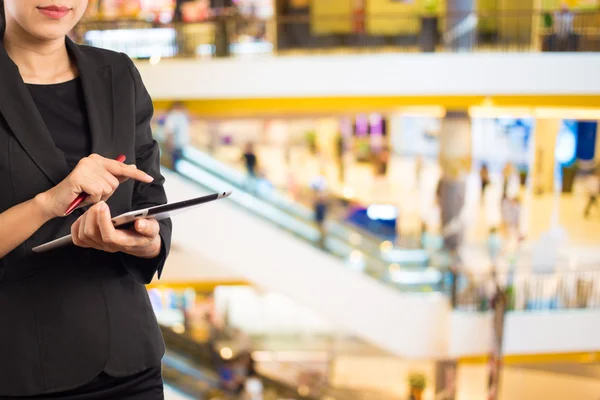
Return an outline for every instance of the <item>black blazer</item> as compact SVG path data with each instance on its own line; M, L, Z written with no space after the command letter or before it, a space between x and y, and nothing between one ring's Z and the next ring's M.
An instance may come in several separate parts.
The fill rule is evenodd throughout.
M0 396L29 395L64 391L87 383L104 371L114 376L126 376L159 365L164 352L164 343L144 285L158 272L159 277L170 247L171 222L167 220L159 223L163 246L159 257L151 260L141 259L120 253L112 254L73 246L41 254L31 253L34 246L69 233L71 224L84 212L78 209L70 216L51 220L20 246L0 260ZM159 149L152 136L150 122L153 112L152 102L133 63L126 55L79 45L67 40L67 47L80 72L91 131L93 152L109 158L122 154L156 179L150 184L135 183L130 180L121 185L107 203L114 215L142 207L167 203L159 168ZM15 65L0 42L0 212L27 200L59 183L69 172L63 153L57 149Z

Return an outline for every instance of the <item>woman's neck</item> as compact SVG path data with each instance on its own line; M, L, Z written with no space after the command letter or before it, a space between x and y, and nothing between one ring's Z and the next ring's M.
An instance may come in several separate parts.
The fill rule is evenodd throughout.
M12 61L16 64L23 79L26 83L39 84L51 84L64 82L73 79L77 76L77 70L75 65L71 61L68 54L64 38L55 40L41 41L36 39L25 33L21 34L18 32L7 30L3 40L5 48Z

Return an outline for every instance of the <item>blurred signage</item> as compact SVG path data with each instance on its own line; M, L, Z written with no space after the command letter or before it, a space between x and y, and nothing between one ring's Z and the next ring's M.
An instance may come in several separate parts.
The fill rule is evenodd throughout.
M557 138L555 153L556 159L561 165L570 165L575 161L577 144L576 128L577 122L564 120L563 122Z
M171 28L152 28L150 29L128 29L102 30L94 30L86 32L84 36L85 43L92 46L125 53L133 58L169 57L173 57L177 52L176 31Z
M398 210L395 206L383 204L383 205L374 204L367 208L367 216L372 220L395 220L398 216Z

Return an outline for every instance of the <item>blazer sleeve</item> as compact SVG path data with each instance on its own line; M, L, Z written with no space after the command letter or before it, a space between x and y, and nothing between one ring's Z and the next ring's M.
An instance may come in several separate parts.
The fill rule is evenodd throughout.
M163 185L165 180L160 171L160 152L158 144L153 138L150 124L154 112L152 100L144 85L137 69L129 57L123 54L135 85L135 108L136 112L135 125L136 166L153 177L154 181L149 184L138 182L134 183L134 191L132 199L132 205L135 209L144 208L167 203L167 198ZM137 280L145 284L150 283L157 272L159 280L170 249L172 225L171 219L159 221L160 228L161 246L160 254L156 258L150 259L140 258L123 253L120 254L125 269Z

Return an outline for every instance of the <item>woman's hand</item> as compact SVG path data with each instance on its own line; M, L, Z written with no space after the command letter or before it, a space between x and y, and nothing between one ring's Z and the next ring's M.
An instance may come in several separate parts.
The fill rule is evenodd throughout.
M48 219L63 216L65 211L74 200L82 193L87 193L88 197L81 206L92 204L107 200L114 192L120 184L129 178L148 183L152 182L153 178L142 171L138 170L134 165L129 165L94 154L88 157L81 159L72 172L59 184L46 192L39 195L46 215Z
M161 239L159 235L159 225L157 221L152 219L142 219L135 221L134 230L114 229L109 208L102 200L84 213L71 227L71 232L74 244L80 247L91 248L111 253L120 252L143 258L153 258L159 255L161 247Z

